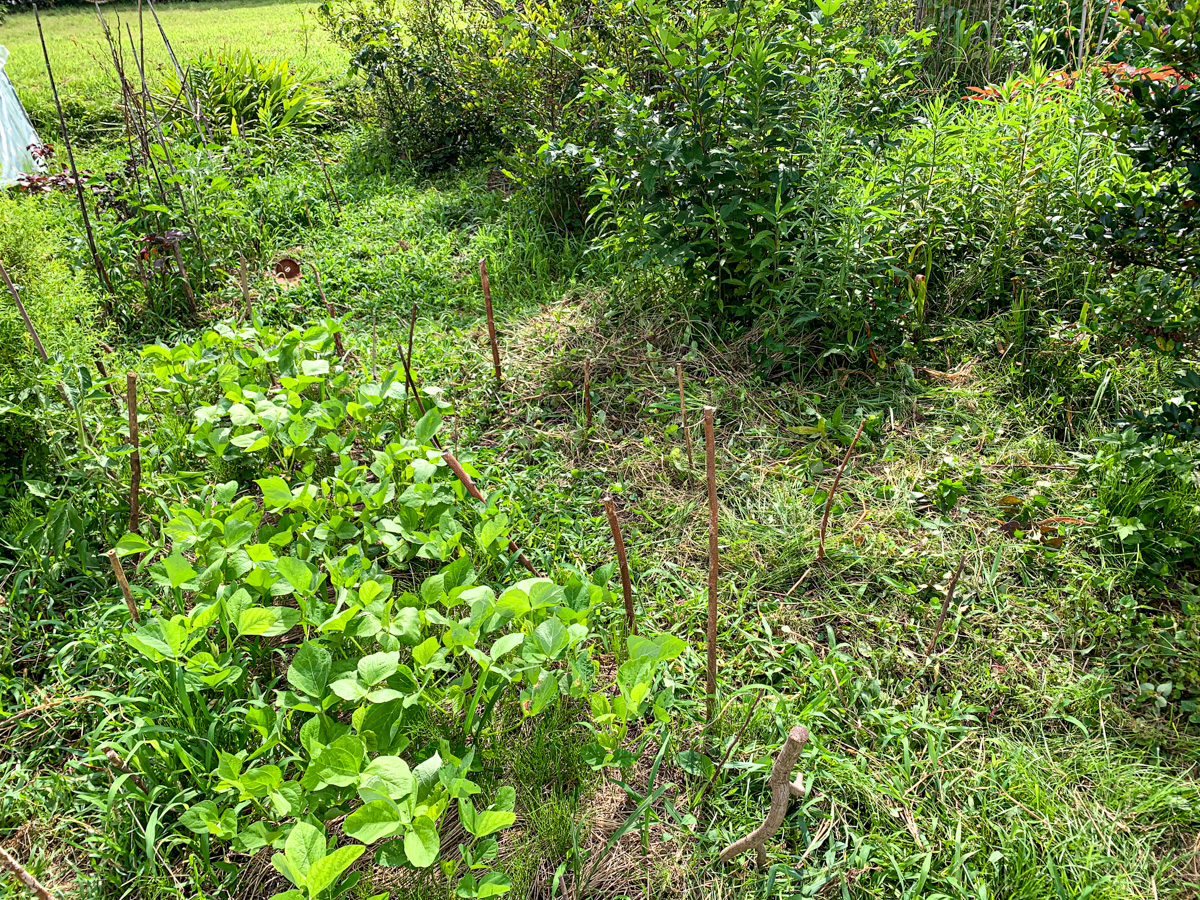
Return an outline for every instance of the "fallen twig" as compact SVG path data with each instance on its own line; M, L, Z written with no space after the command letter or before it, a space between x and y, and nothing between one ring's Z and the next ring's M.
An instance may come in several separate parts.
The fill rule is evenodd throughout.
M43 362L48 362L48 355L42 343L34 325L28 314L17 290L4 266L0 263L0 275L3 279L7 288L14 300L28 332L40 357Z
M322 287L319 270L312 262L308 263L314 272L315 282L321 300L330 319L336 319L337 317L332 305L327 299ZM345 351L341 336L340 331L334 331L335 350L340 358L345 356Z
M753 701L747 704L746 716L739 730L731 742L720 762L715 768L712 775L701 791L692 805L693 810L699 808L705 797L714 784L722 770L730 758L734 750L740 742L750 723L755 706Z
M129 776L129 780L140 790L146 794L146 787L136 772L111 748L105 748L104 755L115 768L121 772Z
M866 419L864 417L839 467L826 500L820 528L819 543L817 561L823 561L826 529L833 501L835 495L843 473L848 463L851 454L865 426Z
M809 732L805 726L799 725L792 728L776 759L768 780L771 791L771 806L763 824L746 836L730 844L721 852L718 862L722 864L750 849L755 849L758 868L764 868L766 861L765 843L779 830L785 817L790 797L804 795L803 786L791 780L791 774L809 737Z

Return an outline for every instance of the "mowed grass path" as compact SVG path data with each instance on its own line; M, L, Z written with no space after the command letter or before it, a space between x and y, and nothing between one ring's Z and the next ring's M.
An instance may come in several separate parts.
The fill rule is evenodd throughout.
M159 17L181 64L205 51L249 48L260 57L278 56L290 60L296 69L322 79L335 79L347 71L348 53L335 45L317 21L313 3L284 0L240 0L236 2L205 2L156 5ZM94 6L42 11L42 24L60 94L73 129L88 132L109 130L117 124L117 87L110 54ZM9 51L7 71L37 128L51 141L56 132L53 105L34 16L27 12L11 14L0 27L0 41ZM107 23L115 33L118 23L125 43L126 67L131 77L137 77L126 25L138 41L138 12L136 3L117 3L101 6ZM147 75L152 87L171 66L170 59L150 12L143 7Z

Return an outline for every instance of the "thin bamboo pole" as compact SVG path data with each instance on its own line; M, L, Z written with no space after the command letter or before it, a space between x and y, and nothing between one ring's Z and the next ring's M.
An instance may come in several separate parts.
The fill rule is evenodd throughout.
M839 467L829 493L827 497L820 528L818 553L816 559L820 562L824 558L825 537L827 524L832 506L834 496L838 488L843 473L853 450L864 428L866 420L864 417Z
M122 565L115 549L110 549L107 553L110 563L126 604L132 620L135 624L139 622L140 618L133 595Z
M693 444L687 420L687 408L684 388L683 369L681 361L676 363L676 371L681 410L681 427L685 436L689 471L694 467Z
M628 633L637 634L635 614L625 545L613 498L607 494L603 499L603 503L612 535L617 557L621 580Z
M706 635L707 641L706 700L708 721L712 721L715 712L716 692L716 655L719 547L718 540L718 506L716 490L715 460L714 407L705 406L703 412L706 452L706 469L709 511L709 561Z
M495 379L499 386L503 381L500 356L496 331L494 321L493 307L486 261L485 259L481 259L479 265L483 294L484 294L486 318L493 361Z
M138 422L137 373L127 372L126 398L128 413L128 427L130 443L133 449L131 454L130 505L129 532L136 533L140 530L140 486L142 471L140 452L140 439Z

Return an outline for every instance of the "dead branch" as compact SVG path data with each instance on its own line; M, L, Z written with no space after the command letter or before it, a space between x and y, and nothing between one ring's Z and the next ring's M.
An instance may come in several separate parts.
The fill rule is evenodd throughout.
M498 385L503 382L500 357L494 319L493 308L487 269L486 260L481 258L479 265L483 294L484 294L486 318L493 360L495 378Z
M136 772L111 748L105 748L104 753L105 756L113 767L123 773L129 776L129 780L140 790L146 794L146 787Z

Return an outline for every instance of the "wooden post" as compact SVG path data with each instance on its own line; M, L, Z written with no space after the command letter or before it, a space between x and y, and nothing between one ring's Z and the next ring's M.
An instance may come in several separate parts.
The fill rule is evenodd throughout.
M620 572L626 616L627 631L632 634L637 633L631 583L629 574L626 551L614 501L611 495L606 495L603 499L604 506L614 543Z
M61 134L66 151L72 177L89 247L98 276L109 293L113 293L113 288L98 252L79 174L74 160L72 147L41 25L37 4L33 3L33 8L49 81L59 120Z
M707 639L707 671L706 675L707 703L707 721L712 722L715 712L716 690L716 656L719 546L718 541L718 505L716 491L714 417L715 408L707 405L703 410L703 416L706 450L706 466L709 512L709 554L708 599L706 633Z
M107 554L133 622L139 623L140 619L132 593L121 563L115 550L109 550Z
M243 254L239 251L239 280L244 306L244 311L247 321L253 323L253 310L252 301L248 285L248 278L247 263Z
M583 387L584 399L585 425L586 429L590 431L592 427L591 386L591 366L590 359L584 359L584 372Z
M0 263L0 272L7 288L13 298L30 336L42 361L47 362L49 357L31 320L25 308L17 290L6 270Z
M837 490L844 470L865 425L866 420L864 417L840 465L826 500L820 528L819 545L817 556L817 561L823 560L826 528L831 509L834 496Z
M140 484L142 471L140 453L140 441L138 420L137 382L138 378L137 373L127 372L126 398L128 413L128 426L130 443L133 449L130 459L131 467L129 532L138 533L140 526Z
M319 153L316 157L320 165L330 194L335 203L339 216L343 212L338 195L333 186L324 161Z
M189 281L189 277L186 268L184 264L179 242L173 240L172 248L177 267L178 272L182 280L189 308L194 318L198 321L200 317L194 293Z
M40 900L54 900L53 895L6 850L0 847L0 868L8 871L13 875Z
M681 409L681 427L685 436L689 471L694 467L693 444L687 420L687 409L684 388L683 369L681 361L676 363L676 370Z
M445 450L442 455L444 460L471 496L481 502L487 502L469 475L463 468L451 451ZM508 543L510 552L516 555L520 563L535 577L541 577L536 569L511 538Z
M765 868L766 858L765 843L778 831L785 817L789 800L792 796L803 795L804 791L800 784L791 780L791 774L809 737L809 732L804 726L799 725L792 728L776 759L768 780L771 791L771 805L764 823L748 835L727 846L720 854L718 863L722 864L750 849L755 849L758 867Z
M486 260L481 258L479 265L482 286L485 302L486 318L493 360L495 378L498 385L503 381L499 349L494 321L493 309Z

